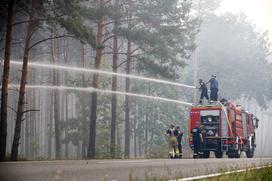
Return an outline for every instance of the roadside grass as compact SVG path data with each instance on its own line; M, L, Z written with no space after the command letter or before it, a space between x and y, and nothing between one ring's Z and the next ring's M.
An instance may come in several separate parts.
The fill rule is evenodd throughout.
M247 169L246 171L235 173L227 174L216 177L209 178L198 180L201 181L239 181L272 181L272 167L270 166L271 167L266 167L257 169L251 168L253 169Z
M272 181L272 166L265 165L261 168L255 166L255 165L250 168L244 170L240 170L237 165L230 168L229 169L224 166L220 168L218 168L218 172L216 173L220 173L220 176L216 176L203 179L190 177L184 175L184 173L177 173L179 172L173 173L167 166L166 169L166 174L162 175L156 174L154 173L150 170L145 173L145 177L144 178L140 178L134 175L132 170L131 172L130 172L128 181L181 181L185 180L190 181L194 180L195 181ZM205 174L213 174L211 170L207 169ZM200 173L200 171L195 169L195 173Z

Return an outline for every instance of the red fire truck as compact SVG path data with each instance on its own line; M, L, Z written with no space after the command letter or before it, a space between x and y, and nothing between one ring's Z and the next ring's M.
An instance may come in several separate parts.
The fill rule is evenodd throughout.
M216 158L222 158L224 151L228 156L230 158L239 158L243 150L248 158L252 158L254 155L254 151L256 146L255 141L256 133L255 135L255 130L258 126L258 118L251 113L247 111L241 106L224 100L223 102L219 102L213 103L206 105L196 105L191 108L189 122L189 143L191 148L193 149L192 135L191 130L196 127L202 127L203 145L203 158L210 158L210 153L212 150L215 154Z

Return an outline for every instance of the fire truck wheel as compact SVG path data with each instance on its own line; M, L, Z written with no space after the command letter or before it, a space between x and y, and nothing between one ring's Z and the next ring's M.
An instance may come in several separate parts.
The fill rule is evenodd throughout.
M219 150L215 151L215 157L218 158L222 158L223 156L223 152Z
M239 147L238 150L235 151L235 158L240 158L241 154L241 151Z
M247 158L253 158L254 154L254 152L251 148L250 150L246 151L246 154Z
M234 158L235 156L233 152L228 152L228 158Z
M255 142L255 136L252 137L253 136L251 136L248 141L248 151L247 149L246 154L247 158L253 158L254 154L254 150L253 146ZM255 131L254 134L255 135Z
M203 157L205 158L209 158L210 156L210 151L204 151L204 153Z

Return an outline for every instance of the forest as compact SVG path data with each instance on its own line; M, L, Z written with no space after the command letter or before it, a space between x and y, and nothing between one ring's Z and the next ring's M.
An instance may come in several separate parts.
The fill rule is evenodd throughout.
M222 0L206 0L200 1L184 0L50 0L5 0L0 3L0 48L1 102L0 125L0 160L31 160L117 158L162 158L167 156L167 142L165 133L170 124L179 124L183 133L183 155L189 155L191 151L188 145L188 129L189 105L199 101L198 80L203 77L207 82L211 75L216 74L220 85L219 97L238 102L261 117L260 127L258 139L272 140L266 128L272 125L269 119L272 114L271 104L272 96L272 72L271 43L267 31L257 31L255 24L242 13L237 14L227 13L221 14L216 12ZM272 146L257 140L260 147L259 154L272 155Z

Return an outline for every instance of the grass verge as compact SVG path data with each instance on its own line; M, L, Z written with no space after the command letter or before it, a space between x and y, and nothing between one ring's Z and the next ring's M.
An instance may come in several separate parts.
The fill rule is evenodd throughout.
M267 167L256 169L249 169L243 172L234 173L223 175L216 177L203 179L200 181L230 181L228 180L235 181L252 181L250 180L259 181L272 181L272 167L270 166L271 167Z

